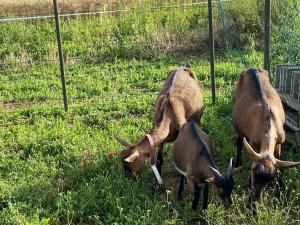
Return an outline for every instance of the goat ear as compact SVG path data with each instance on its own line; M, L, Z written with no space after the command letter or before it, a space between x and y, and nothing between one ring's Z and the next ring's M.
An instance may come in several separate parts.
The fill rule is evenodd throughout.
M232 175L234 175L240 172L242 172L240 171L244 168L242 166L240 167L234 168L232 171Z
M290 168L300 166L300 162L284 161L278 160L277 158L275 166L278 168Z
M125 140L117 136L114 136L115 139L121 144L126 147L131 147L134 145L132 143L128 142Z
M135 161L139 156L139 153L136 151L128 157L124 159L125 161L131 163Z
M215 182L215 177L211 177L211 178L205 180L205 183L211 184Z

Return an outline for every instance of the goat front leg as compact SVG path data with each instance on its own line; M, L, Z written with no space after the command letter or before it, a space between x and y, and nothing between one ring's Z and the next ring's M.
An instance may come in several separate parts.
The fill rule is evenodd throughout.
M277 178L277 179L279 186L280 191L284 191L286 187L284 181L283 183L282 174L283 173L279 172ZM282 145L281 144L277 144L275 147L275 149L274 154L275 158L279 159L281 155L281 149Z
M195 210L197 209L197 207L200 197L200 191L201 191L199 186L195 181L194 186L194 198L192 202L192 209Z
M203 192L203 210L206 210L208 206L208 200L209 188L208 184L205 184Z
M255 202L253 200L253 195L252 197L253 193L252 182L251 175L251 171L250 173L249 182L251 190L251 193L250 193L247 206L246 206L249 211L250 209L250 213L254 216L256 216L257 215Z
M159 173L161 176L161 168L163 164L164 160L163 159L163 150L164 142L160 144L159 147L157 156L156 165Z

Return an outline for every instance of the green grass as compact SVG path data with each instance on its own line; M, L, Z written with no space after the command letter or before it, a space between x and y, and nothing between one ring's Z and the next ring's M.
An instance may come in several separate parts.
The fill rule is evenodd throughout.
M191 194L189 190L183 202L176 201L176 190L180 178L172 166L171 143L166 146L166 162L163 168L163 178L168 192L158 187L150 168L146 166L136 181L125 179L119 158L107 158L108 151L121 151L122 147L112 138L115 133L135 143L151 128L154 102L168 71L189 62L200 81L206 107L202 122L203 127L213 139L215 156L219 168L225 170L230 157L235 156L235 134L231 122L231 112L233 101L234 84L240 71L250 67L262 67L262 53L255 49L261 49L263 8L262 1L239 0L229 4L224 3L224 10L230 30L229 38L225 34L220 21L215 18L216 45L217 49L216 62L217 104L212 107L210 93L210 74L207 50L207 7L193 7L170 9L133 11L126 14L95 16L89 18L61 19L64 54L66 58L66 77L70 108L68 114L63 111L61 84L59 74L54 24L53 20L0 23L0 101L3 105L0 109L0 224L191 224L300 224L299 206L300 202L300 172L295 169L282 171L287 189L279 194L276 188L269 189L257 206L259 220L247 215L248 175L246 164L244 170L235 180L234 207L227 211L214 195L210 194L210 205L206 212L191 210ZM282 19L274 18L279 24L275 30L274 43L276 48L272 59L281 64L292 53L291 61L297 59L299 51L289 45L298 46L293 32L286 41L284 22L291 12L296 15L297 10L284 11ZM285 145L282 158L300 161L299 147ZM228 50L229 39L235 39L245 52ZM291 30L292 23L285 27ZM242 161L248 162L245 154Z
M245 207L248 191L248 175L246 167L236 178L236 185L233 196L235 204L232 209L226 210L214 195L210 195L211 204L206 212L191 210L191 195L188 193L183 203L176 200L176 190L180 178L172 166L171 144L167 145L166 162L163 168L163 176L168 192L159 189L150 168L146 166L136 181L128 180L124 177L119 158L109 158L105 155L110 151L119 151L123 148L112 138L115 133L135 143L150 129L154 102L167 71L185 63L187 59L169 57L162 55L152 60L118 60L113 63L105 62L98 64L82 64L68 65L66 69L67 84L70 101L70 113L63 112L60 82L56 65L37 65L26 68L22 67L13 67L1 71L0 79L1 101L5 103L0 112L0 224L200 224L284 224L299 224L300 184L300 173L295 168L283 172L288 190L279 195L276 190L269 190L258 206L259 221L248 216ZM262 60L260 53L253 53L236 62L232 59L241 53L232 52L217 56L217 64L218 104L212 107L208 90L209 80L209 64L206 56L190 58L195 72L200 80L204 93L206 109L202 122L204 129L213 137L215 153L220 169L225 169L231 156L235 156L234 133L231 123L232 94L234 90L234 81L241 70L247 65L254 65ZM300 155L296 148L286 148L282 157L289 159L300 160ZM89 154L85 155L84 150L88 150ZM248 159L244 154L244 162Z

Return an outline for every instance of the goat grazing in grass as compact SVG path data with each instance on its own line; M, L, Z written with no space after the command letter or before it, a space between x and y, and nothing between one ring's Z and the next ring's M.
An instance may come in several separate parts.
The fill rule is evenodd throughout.
M252 191L249 200L248 208L253 206L253 201L259 200L262 191L265 186L276 177L278 169L299 166L300 162L282 161L278 159L281 153L281 146L285 140L285 133L284 128L285 116L282 104L279 96L276 91L271 85L269 79L268 72L261 69L251 69L241 73L238 80L233 111L233 124L238 134L237 145L237 159L236 166L241 166L241 157L243 145L250 156L250 184Z
M144 165L144 157L149 156L151 165L155 164L155 148L159 145L159 150L157 156L157 162L158 172L161 173L161 167L163 163L163 146L165 142L171 142L175 140L181 127L190 119L199 122L203 112L203 105L201 91L196 77L191 70L179 68L180 69L170 71L167 78L164 83L163 89L160 92L156 100L152 128L149 134L142 138L138 144L132 144L120 138L116 137L117 140L127 148L121 152L121 157L125 172L125 176L129 178L136 176L140 172Z
M194 191L194 197L191 208L196 209L200 196L200 184L204 182L203 199L203 209L206 209L208 205L208 200L209 184L213 185L213 189L223 201L226 207L231 206L232 202L231 195L234 185L233 174L242 169L238 168L232 169L232 157L226 174L222 174L218 171L212 158L212 143L208 135L201 129L197 123L193 121L189 121L182 127L174 144L173 150L175 167L181 175L181 178L178 190L178 199L182 199L182 192L184 188L184 180L186 179L188 184Z

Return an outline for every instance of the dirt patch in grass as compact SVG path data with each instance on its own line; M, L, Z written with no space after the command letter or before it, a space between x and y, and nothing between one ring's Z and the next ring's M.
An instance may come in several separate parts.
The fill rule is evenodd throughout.
M31 107L31 106L36 103L30 102L2 102L1 104L3 109L6 111L13 111L19 109Z

